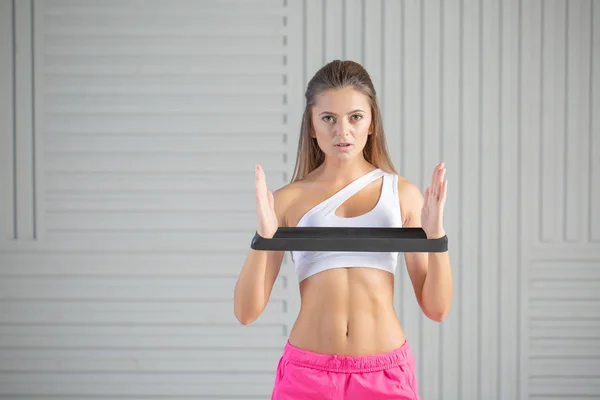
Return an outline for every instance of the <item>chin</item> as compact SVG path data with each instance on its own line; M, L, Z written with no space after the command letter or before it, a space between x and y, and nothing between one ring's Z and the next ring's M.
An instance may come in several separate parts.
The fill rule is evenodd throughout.
M353 152L351 153L346 153L330 154L329 157L331 159L341 161L349 161L354 159L358 157L358 153Z

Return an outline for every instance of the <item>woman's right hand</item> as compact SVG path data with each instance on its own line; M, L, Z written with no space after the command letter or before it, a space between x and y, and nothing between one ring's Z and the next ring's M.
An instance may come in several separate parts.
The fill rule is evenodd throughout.
M274 200L273 193L267 189L266 179L264 171L261 166L257 164L255 167L256 180L255 178L256 193L256 206L257 228L257 232L261 237L268 238L272 238L277 230L278 228L278 222L274 206Z

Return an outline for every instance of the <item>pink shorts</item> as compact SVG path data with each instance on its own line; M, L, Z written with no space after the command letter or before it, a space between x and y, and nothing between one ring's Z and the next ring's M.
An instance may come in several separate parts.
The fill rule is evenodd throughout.
M392 400L420 400L415 370L415 360L406 342L399 348L388 353L375 355L354 357L320 354L307 351L294 347L288 342L285 346L283 353L278 365L271 400L297 400L301 399L324 400L357 400L362 399L377 400L381 399Z

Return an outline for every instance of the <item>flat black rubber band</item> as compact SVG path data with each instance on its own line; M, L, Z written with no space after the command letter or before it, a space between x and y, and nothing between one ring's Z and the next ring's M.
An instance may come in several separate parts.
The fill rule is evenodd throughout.
M298 227L294 228L279 228L272 239L262 238L257 232L251 242L251 248L257 250L280 251L326 251L335 252L339 251L350 252L444 252L448 250L448 240L447 236L435 239L428 239L422 228L379 228L363 227L353 228L331 227Z

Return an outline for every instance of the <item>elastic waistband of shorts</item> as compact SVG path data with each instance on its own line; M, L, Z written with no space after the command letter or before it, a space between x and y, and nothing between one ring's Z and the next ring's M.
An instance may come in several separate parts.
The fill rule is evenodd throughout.
M406 341L398 348L386 353L363 356L342 356L317 353L301 349L294 346L288 341L284 348L283 359L291 363L315 369L325 370L331 372L350 373L371 372L409 364L411 363L412 355L409 345Z

